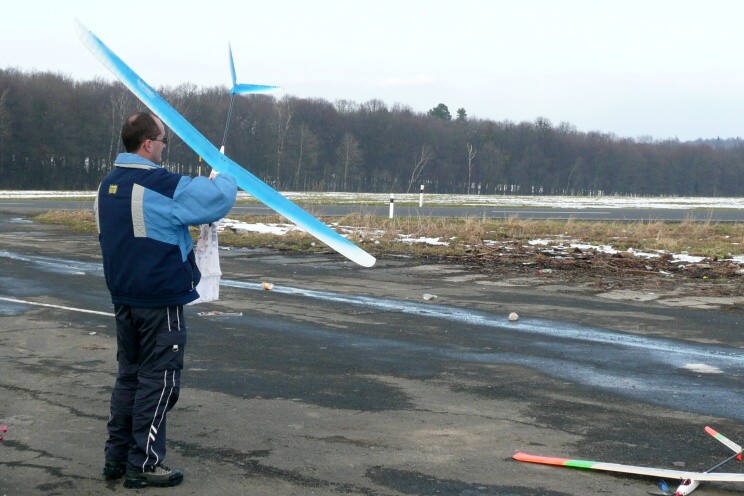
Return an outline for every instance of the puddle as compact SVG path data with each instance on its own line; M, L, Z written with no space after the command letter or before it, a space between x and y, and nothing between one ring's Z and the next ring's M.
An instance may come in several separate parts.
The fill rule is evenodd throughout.
M68 260L43 256L25 255L7 251L0 250L0 258L6 258L17 261L33 263L42 269L61 274L70 274L79 275L88 273L90 274L103 275L103 270L101 262L83 262L72 260Z
M19 316L32 309L32 307L25 305L15 303L7 302L3 302L0 305L0 316Z
M16 218L12 218L8 220L8 223L15 224L33 224L33 221L18 217Z

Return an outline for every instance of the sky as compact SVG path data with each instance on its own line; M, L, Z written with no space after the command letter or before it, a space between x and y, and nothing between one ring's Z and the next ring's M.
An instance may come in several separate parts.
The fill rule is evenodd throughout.
M57 72L81 81L99 77L113 82L113 76L87 50L75 35L74 18L79 19L154 88L190 83L200 86L229 86L228 43L232 44L238 82L280 85L285 95L362 103L376 98L391 106L398 103L423 113L443 102L453 115L464 107L469 117L518 122L545 118L556 126L566 122L583 132L597 131L621 137L688 140L744 137L744 27L744 2L732 0L456 0L278 0L268 1L188 0L130 1L84 0L0 0L0 68Z

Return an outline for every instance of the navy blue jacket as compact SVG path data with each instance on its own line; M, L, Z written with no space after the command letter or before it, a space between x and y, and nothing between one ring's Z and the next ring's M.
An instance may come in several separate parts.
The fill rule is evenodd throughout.
M205 177L192 178L173 173L135 154L123 153L116 158L113 170L105 177L99 188L95 205L96 219L102 252L105 278L113 303L145 308L154 308L186 304L198 298L196 287L200 278L193 251L193 242L187 226L214 222L225 216L234 205L237 189L234 177L221 173L211 181Z

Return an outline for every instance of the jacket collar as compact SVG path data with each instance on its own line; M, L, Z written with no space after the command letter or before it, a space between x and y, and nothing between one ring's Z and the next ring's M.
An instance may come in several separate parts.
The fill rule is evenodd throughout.
M118 155L113 165L117 167L134 168L162 168L162 167L136 154L124 152Z

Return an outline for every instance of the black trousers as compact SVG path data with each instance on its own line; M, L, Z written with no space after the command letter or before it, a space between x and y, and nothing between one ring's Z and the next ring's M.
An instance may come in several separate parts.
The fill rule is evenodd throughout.
M111 399L110 416L107 426L109 436L105 446L106 461L127 462L127 471L144 471L146 467L159 464L165 458L166 414L177 402L180 386L180 372L183 366L186 331L182 305L163 308L140 308L123 305L115 305L117 336L117 346L118 373Z

